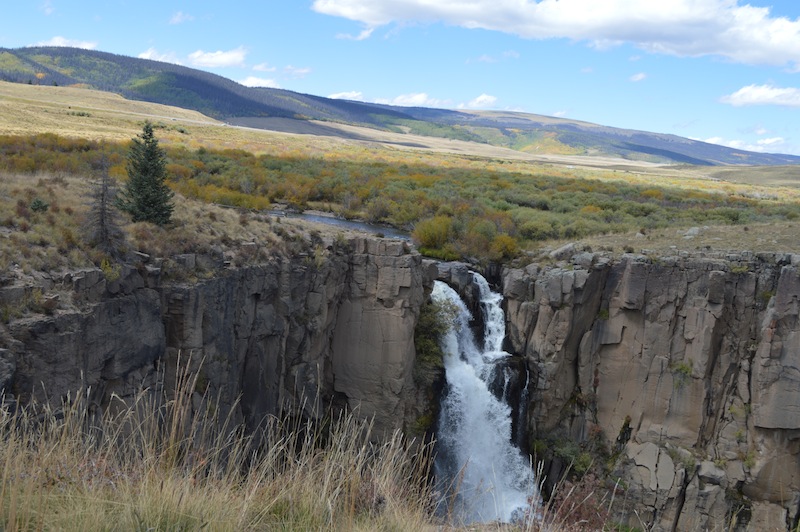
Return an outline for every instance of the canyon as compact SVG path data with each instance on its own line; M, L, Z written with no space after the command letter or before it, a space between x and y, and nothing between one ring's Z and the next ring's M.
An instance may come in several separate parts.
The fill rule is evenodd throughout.
M528 425L516 437L534 455L544 448L545 472L550 480L564 473L570 454L559 449L577 448L603 458L608 475L607 489L614 490L613 520L649 530L785 530L798 526L800 505L800 255L782 254L676 252L674 256L627 254L618 256L567 246L521 268L487 268L482 273L503 293L507 335L503 347L523 370L514 389L528 388L530 398L521 407ZM433 437L440 374L418 368L414 338L419 315L437 278L452 286L473 309L477 291L465 263L437 263L424 258L404 241L362 236L326 239L314 251L234 268L213 257L186 255L179 261L189 271L204 262L214 262L215 274L189 283L165 277L157 260L148 258L111 276L99 269L39 275L33 280L9 271L0 284L0 304L16 304L38 291L46 311L48 301L61 301L50 311L11 320L0 328L0 383L9 405L65 398L79 389L87 389L91 407L100 413L162 383L168 388L184 365L197 374L195 399L198 409L211 396L233 422L255 433L269 416L287 415L321 420L329 411L351 410L373 420L376 438L397 429L418 437Z

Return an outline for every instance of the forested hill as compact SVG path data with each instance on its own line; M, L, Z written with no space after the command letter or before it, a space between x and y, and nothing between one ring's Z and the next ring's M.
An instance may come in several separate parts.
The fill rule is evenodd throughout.
M221 120L236 117L275 117L339 121L348 123L381 125L380 118L375 118L376 108L368 105L301 94L279 89L250 88L218 75L174 64L113 54L104 52L66 47L31 47L16 49L0 49L0 80L23 83L34 83L48 85L80 85L120 94L128 98L192 109ZM411 118L405 114L387 109L380 112L388 117Z
M279 89L246 87L226 78L203 71L173 64L69 47L29 47L16 49L0 49L0 80L34 84L84 86L120 94L128 98L170 105L198 111L211 117L237 124L268 129L297 129L286 125L293 120L317 120L358 125L387 130L485 143L533 153L606 156L652 162L703 165L783 165L800 164L800 157L787 155L755 153L692 140L676 136L608 127L579 121L514 112L479 112L424 108L398 107L326 98ZM316 128L323 134L336 134L334 128ZM285 120L264 120L278 117Z

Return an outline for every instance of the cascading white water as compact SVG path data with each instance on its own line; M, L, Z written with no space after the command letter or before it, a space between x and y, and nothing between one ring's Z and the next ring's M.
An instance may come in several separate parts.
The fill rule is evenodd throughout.
M437 437L437 454L435 472L442 495L440 509L453 519L465 523L501 521L506 522L518 521L534 510L538 497L537 485L530 463L512 442L512 409L490 391L489 384L496 362L511 355L501 350L505 332L505 319L500 305L502 296L491 291L485 278L472 273L479 288L485 323L485 339L483 348L478 347L469 325L470 312L457 293L445 283L436 281L432 295L433 299L454 309L453 324L442 340L447 387L441 403Z

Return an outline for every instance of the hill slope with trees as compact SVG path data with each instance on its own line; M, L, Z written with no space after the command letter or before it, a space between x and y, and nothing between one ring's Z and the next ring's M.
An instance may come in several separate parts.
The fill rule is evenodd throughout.
M29 47L16 49L0 49L0 80L29 84L84 86L117 93L127 98L191 109L233 124L282 131L294 131L302 121L324 121L364 126L391 131L485 143L528 152L579 155L604 155L624 159L668 164L715 165L791 165L800 163L800 156L749 152L670 135L608 127L579 121L515 112L480 112L425 108L400 107L326 98L279 89L247 87L221 76L179 65L97 51L65 47ZM318 127L312 130L317 134L341 135L336 129Z

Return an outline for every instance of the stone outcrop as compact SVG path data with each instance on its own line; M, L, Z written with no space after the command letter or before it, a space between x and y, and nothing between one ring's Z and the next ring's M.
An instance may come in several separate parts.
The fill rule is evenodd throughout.
M530 403L517 409L528 417L527 440L532 449L557 449L562 440L602 453L621 490L614 498L615 520L654 530L784 530L797 524L800 499L800 255L743 255L653 258L634 254L615 259L568 246L547 257L548 264L502 271L507 320L507 350L520 356L528 371L508 367L531 381L513 385L530 393ZM232 420L255 430L270 415L286 413L314 418L332 409L350 409L375 420L376 432L427 425L432 410L421 403L437 399L414 380L414 328L428 288L437 275L456 287L465 299L478 305L467 266L460 264L439 265L423 260L403 242L370 237L318 245L316 251L248 266L219 268L213 277L191 283L164 280L159 263L144 257L140 266L113 273L91 270L38 278L27 286L0 278L0 303L7 307L34 300L39 314L10 320L0 328L0 383L7 401L53 400L79 389L90 389L90 404L99 411L110 407L111 396L130 400L140 389L175 381L177 368L188 364L197 371L196 396L218 398ZM178 262L188 270L205 259L186 255ZM516 423L516 435L525 440L524 423Z
M413 381L414 329L426 288L432 281L430 269L422 265L421 257L403 242L371 238L355 238L347 242L329 242L327 248L293 258L276 258L263 264L221 270L212 278L190 284L162 281L158 264L125 269L112 282L100 269L74 273L44 283L45 292L58 292L75 303L72 309L12 321L0 339L0 376L5 392L21 401L59 399L79 389L90 389L93 407L107 408L112 393L125 400L161 379L174 383L176 368L188 364L199 373L196 392L219 400L235 421L254 429L270 415L289 413L314 417L324 415L329 407L348 408L374 420L376 434L412 423L417 407Z
M796 256L747 254L704 258L679 257L654 259L630 254L615 262L598 254L581 253L553 266L506 270L504 278L509 338L513 351L524 355L536 380L530 411L530 438L552 441L560 437L607 449L608 459L627 490L616 498L616 518L633 526L646 525L654 530L702 530L736 526L742 530L786 529L797 524L800 495L800 279Z

